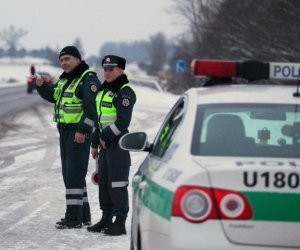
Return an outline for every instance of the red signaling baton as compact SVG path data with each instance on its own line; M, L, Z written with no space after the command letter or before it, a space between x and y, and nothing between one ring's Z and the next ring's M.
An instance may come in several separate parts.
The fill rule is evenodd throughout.
M93 184L98 185L99 181L99 173L96 171L92 173L91 179Z
M34 64L31 64L30 69L30 73L32 78L36 78L37 74L36 76L36 70Z
M99 181L99 177L98 166L98 156L95 161L96 165L95 163L96 170L92 173L91 178L93 184L98 185Z

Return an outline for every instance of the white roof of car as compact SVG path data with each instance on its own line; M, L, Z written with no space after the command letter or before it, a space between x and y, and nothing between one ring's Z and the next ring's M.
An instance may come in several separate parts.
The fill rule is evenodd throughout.
M194 88L189 89L186 93L191 101L199 104L228 103L282 103L291 104L300 103L300 97L294 97L293 95L296 91L297 86L285 85L258 85L242 84L240 85L228 85Z

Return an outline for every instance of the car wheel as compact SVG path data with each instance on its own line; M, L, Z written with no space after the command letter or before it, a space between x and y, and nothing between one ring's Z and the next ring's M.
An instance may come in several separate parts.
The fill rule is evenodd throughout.
M131 235L130 242L130 250L134 250L134 246L132 237Z
M138 250L142 250L141 237L140 233L140 229L138 229L138 239L137 246Z
M137 238L138 236L137 242L138 240L137 245L137 250L142 250L141 244L141 240L140 231L138 228L138 234ZM135 250L134 245L134 240L131 232L130 243L130 250Z

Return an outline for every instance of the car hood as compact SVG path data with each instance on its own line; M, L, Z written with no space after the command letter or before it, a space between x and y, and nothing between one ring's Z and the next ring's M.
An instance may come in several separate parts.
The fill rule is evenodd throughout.
M294 247L300 247L300 239L299 235L300 229L300 159L278 159L240 158L208 157L196 157L192 159L200 166L206 170L209 177L211 187L214 189L231 190L240 194L248 201L252 211L252 217L246 220L240 219L222 219L221 221L224 233L230 241L239 244L256 245Z

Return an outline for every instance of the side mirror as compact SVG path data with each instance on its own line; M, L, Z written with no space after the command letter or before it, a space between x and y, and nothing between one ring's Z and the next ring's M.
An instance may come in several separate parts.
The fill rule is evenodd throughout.
M119 141L119 145L121 149L129 151L148 151L148 147L149 145L148 141L147 134L143 132L132 132L134 133L129 133L122 136Z

